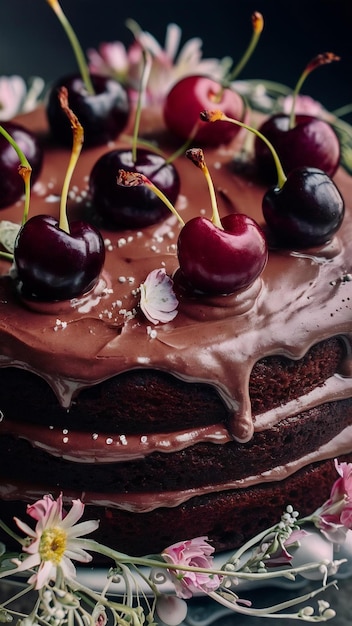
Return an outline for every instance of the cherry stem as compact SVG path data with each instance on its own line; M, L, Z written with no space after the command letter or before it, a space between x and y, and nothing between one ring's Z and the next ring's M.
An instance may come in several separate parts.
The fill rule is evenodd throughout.
M138 172L133 172L120 169L118 172L117 178L116 180L117 184L126 187L134 187L143 185L150 189L169 209L178 220L183 227L185 222L172 204L162 191L155 186L146 176Z
M7 131L0 125L0 132L11 145L15 150L17 154L20 161L19 170L19 174L24 181L25 191L25 199L24 210L22 220L22 225L27 221L28 217L30 201L30 181L32 169L26 157L23 152L18 145Z
M199 148L194 148L186 151L186 155L193 163L197 167L202 171L206 179L208 186L211 200L212 212L212 216L211 220L214 225L219 228L223 230L223 227L221 223L215 192L213 183L207 166L205 160L203 150Z
M294 128L295 124L295 113L296 103L297 97L300 92L304 82L309 75L313 71L320 66L328 64L334 61L339 61L340 57L331 52L327 52L318 55L311 60L307 65L298 80L292 94L292 105L290 114L289 125L290 129Z
M58 18L66 33L72 46L73 50L79 69L83 81L89 94L94 95L95 91L91 79L86 60L78 39L72 27L62 9L58 0L47 0L47 2L53 10Z
M61 108L67 116L70 122L73 133L73 142L71 154L64 181L61 196L60 207L59 228L68 233L70 232L67 216L67 201L70 184L74 170L81 152L84 138L84 133L83 128L77 118L68 105L68 93L66 87L61 87L59 91L59 97Z
M276 166L278 180L277 185L278 188L281 189L285 183L287 179L286 175L282 167L280 160L276 151L273 146L267 138L259 131L253 127L249 126L246 124L235 119L231 118L227 116L220 110L208 111L207 110L201 112L200 116L203 121L209 122L222 121L226 121L232 123L245 129L253 133L263 141L267 146L271 152Z
M253 54L256 47L258 43L264 27L264 20L262 14L258 12L254 12L251 17L252 23L252 35L248 46L240 60L235 67L226 78L226 80L228 83L236 79L250 59Z
M14 255L13 254L8 252L0 251L0 258L3 258L11 262L13 261L14 257Z
M352 103L350 103L338 108L331 112L333 116L338 117L338 118L343 117L351 113L352 111Z
M191 145L196 135L200 125L200 118L194 125L192 130L188 138L185 143L181 146L165 160L166 164L170 164L174 162L176 159L182 155L184 155L187 150Z
M142 50L143 60L143 67L138 96L135 119L133 131L132 148L132 160L134 164L137 159L137 146L140 124L142 108L143 98L145 94L147 85L149 78L152 65L152 61L151 56L145 49Z

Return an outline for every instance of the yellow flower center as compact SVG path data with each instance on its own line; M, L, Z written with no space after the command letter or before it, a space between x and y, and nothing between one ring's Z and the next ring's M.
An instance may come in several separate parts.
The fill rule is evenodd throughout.
M44 531L40 539L39 552L42 561L50 561L57 565L60 563L66 549L67 541L67 533L61 528L51 528Z

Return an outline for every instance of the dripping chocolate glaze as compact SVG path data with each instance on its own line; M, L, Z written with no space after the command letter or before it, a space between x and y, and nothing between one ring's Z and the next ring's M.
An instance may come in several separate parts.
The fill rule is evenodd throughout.
M352 282L344 279L351 271L352 258L351 179L340 169L335 180L346 200L346 215L342 227L332 242L323 249L297 253L289 251L271 250L264 273L248 290L228 296L215 297L197 296L181 291L179 313L172 323L156 326L156 338L147 333L149 324L138 311L137 289L149 271L163 266L171 276L177 272L176 246L179 226L172 214L166 221L140 231L112 231L101 228L106 244L106 261L101 281L94 292L72 302L34 308L21 301L8 274L10 268L7 262L1 261L0 298L0 345L5 346L0 357L0 366L20 366L37 373L48 381L63 406L68 408L73 397L80 389L132 369L144 367L167 371L184 380L206 382L216 387L229 410L229 433L243 443L251 438L254 428L248 391L249 376L254 363L265 356L278 354L297 359L302 357L312 345L331 336L340 335L351 345ZM265 188L233 173L232 161L236 144L215 150L205 150L205 157L217 189L223 190L218 196L220 213L229 212L229 197L238 211L246 213L262 223L261 203ZM30 215L45 213L58 215L60 193L69 155L67 151L48 145L42 175L33 190ZM186 158L181 157L176 164L183 182L177 207L185 221L196 215L211 215L210 200L205 180ZM109 146L83 151L73 178L69 206L69 217L83 216L91 211L87 199L87 178L97 158L106 151L130 143L121 139ZM20 120L46 137L45 114L40 110ZM21 222L23 203L1 211L1 219ZM160 128L160 120L154 112L144 113L143 128ZM345 362L340 374L351 376L351 351L348 347ZM168 153L166 135L159 133L160 145ZM348 379L344 394L352 395L352 381Z

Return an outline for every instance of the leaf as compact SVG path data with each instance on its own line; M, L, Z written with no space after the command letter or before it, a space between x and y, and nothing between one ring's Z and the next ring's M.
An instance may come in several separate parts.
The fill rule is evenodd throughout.
M336 117L335 119L331 124L335 131L338 137L340 142L341 154L341 164L347 172L348 174L352 175L352 126L346 122Z

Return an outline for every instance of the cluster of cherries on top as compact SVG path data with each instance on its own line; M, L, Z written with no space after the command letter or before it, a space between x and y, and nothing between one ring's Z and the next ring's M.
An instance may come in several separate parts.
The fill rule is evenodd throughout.
M183 140L193 134L193 144L207 147L230 143L242 126L256 133L255 156L259 171L271 182L277 173L269 141L277 152L282 166L281 183L274 184L264 196L262 207L267 226L280 246L300 248L320 246L329 241L340 226L344 215L344 202L332 178L339 164L340 153L339 142L330 125L324 121L307 115L297 115L291 128L289 115L279 114L267 119L258 132L246 125L246 106L241 96L232 87L225 87L206 76L187 76L174 85L167 97L164 108L164 119L169 130ZM93 288L101 271L105 256L104 243L98 230L87 221L73 222L66 231L60 228L58 220L45 215L30 218L22 225L15 244L14 259L23 293L26 297L47 301L73 298ZM199 292L228 294L251 285L262 271L267 259L266 237L259 225L246 215L231 213L216 223L203 217L196 217L183 225L178 241L178 256L181 273L186 283ZM169 213L169 207L150 189L150 185L122 186L115 183L118 170L140 173L168 199L174 205L181 187L176 167L151 150L139 147L135 155L128 149L112 150L103 155L94 166L90 176L90 189L93 206L108 226L114 228L143 228L164 219ZM127 90L113 79L95 75L91 77L94 90L91 94L78 74L60 79L52 88L47 107L47 113L53 139L72 147L72 130L70 122L57 97L57 88L64 85L67 89L70 107L84 128L84 146L102 145L116 138L126 126L131 111ZM0 184L1 207L15 202L23 193L23 183L18 175L18 162L6 140L0 137L0 156L3 175ZM12 123L4 125L26 154L32 166L32 183L38 178L43 158L42 150L37 138L21 126ZM215 110L223 112L214 120L210 112Z

